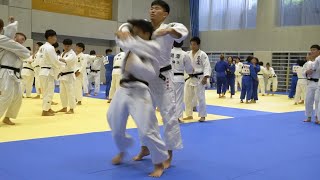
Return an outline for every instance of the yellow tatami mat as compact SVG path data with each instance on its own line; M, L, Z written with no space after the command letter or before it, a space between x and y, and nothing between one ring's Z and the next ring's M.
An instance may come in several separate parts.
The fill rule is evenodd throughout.
M289 112L300 111L304 110L304 105L294 105L294 101L289 99L287 95L283 95L275 94L274 96L268 95L270 96L261 96L261 94L259 94L259 100L254 104L250 104L240 103L240 92L237 92L231 100L230 95L229 93L226 94L226 98L218 98L218 93L217 95L216 90L207 90L206 93L206 99L207 105L212 105L226 107L236 108L249 110L266 111L264 112L282 113Z
M11 141L32 139L59 136L81 134L86 133L106 131L110 130L106 118L106 113L109 106L106 100L90 98L84 98L81 106L77 106L75 110L75 114L71 115L59 113L52 117L41 117L41 108L42 100L38 99L23 99L23 103L17 120L13 121L18 124L14 126L9 126L2 124L0 126L0 142L6 142ZM208 114L207 120L217 120L231 118L231 117ZM61 109L61 105L59 97L59 94L55 94L54 101L59 103L58 105L52 106L53 110L57 110ZM135 125L131 117L128 122L128 128L135 128ZM157 111L157 116L160 124L162 124L159 113ZM196 113L195 113L193 118L198 119ZM187 121L188 122L194 122L197 120Z

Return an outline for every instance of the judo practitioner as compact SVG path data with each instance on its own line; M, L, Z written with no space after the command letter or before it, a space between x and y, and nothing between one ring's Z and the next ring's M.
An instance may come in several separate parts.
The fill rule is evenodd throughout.
M295 95L297 85L298 79L297 74L297 70L299 67L298 63L297 63L293 65L292 68L292 72L291 83L290 87L289 96L288 94L289 99L293 99Z
M152 40L150 41L153 30L151 23L144 20L130 20L128 21L131 26L132 35L124 34L121 32L117 32L117 44L126 52L126 56L121 67L122 73L122 78L120 82L121 86L115 94L107 114L108 121L111 128L113 137L120 153L111 160L116 165L121 164L126 151L133 143L129 135L125 134L127 120L129 115L132 116L137 126L141 140L151 153L151 159L154 166L154 171L148 176L155 177L160 177L164 170L163 162L169 158L165 144L161 139L157 119L155 115L155 109L148 84L159 75L159 63L156 57L160 56L160 47L158 43Z
M248 56L246 60L246 63L243 64L243 66L241 74L243 75L242 80L242 85L240 99L241 101L239 102L243 103L243 101L246 97L246 103L248 104L250 99L251 99L253 91L253 81L258 81L257 77L256 72L252 63L251 64L251 60L254 58L252 56Z
M30 55L30 57L26 59L23 60L23 66L21 71L22 83L22 93L23 95L25 91L26 92L26 96L27 98L31 98L32 89L34 80L34 70L31 64L33 62L32 55ZM29 47L26 48L30 51L31 51L31 48Z
M100 55L96 55L96 53L93 49L90 53L91 57L95 57L94 58L93 60L88 60L91 62L91 66L89 80L89 85L90 89L89 90L89 94L94 88L94 96L97 96L100 91L100 82L101 84L100 78L100 74L101 68L103 61L104 57ZM94 81L94 87L93 89L92 84Z
M295 68L295 71L297 75L298 79L297 86L296 85L296 90L294 98L295 102L294 105L303 104L304 104L305 95L306 91L307 84L308 84L306 76L307 75L303 73L303 67L306 62L307 61L301 60L297 60L298 68Z
M34 53L32 57L33 61L31 64L34 70L34 76L35 80L34 78L35 87L37 95L38 96L33 97L33 99L40 99L41 91L42 93L41 88L39 75L40 69L38 54L39 48L44 44L41 42L37 42L34 48Z
M110 92L112 80L113 73L114 61L114 57L116 56L112 55L112 51L111 49L107 49L106 52L106 54L104 62L105 71L106 85L106 92L105 90L106 95L106 99L110 100L109 94Z
M211 73L211 68L210 64L209 59L206 53L201 50L200 51L200 46L201 40L197 37L193 37L190 41L191 52L190 50L188 53L191 60L194 71L193 74L189 74L190 79L187 80L186 85L186 92L188 95L185 102L186 108L186 115L187 117L183 119L185 120L189 120L193 119L193 109L194 105L192 101L193 101L194 97L196 97L199 103L198 116L200 117L199 122L204 122L207 115L206 108L205 92L205 88L207 83L207 79L210 77Z
M62 104L62 109L57 112L64 112L67 114L74 114L74 109L76 105L75 84L76 79L75 75L75 71L77 58L76 54L72 49L72 40L70 39L64 39L63 43L64 49L64 51L61 56L59 60L61 62L65 64L61 69L61 71L58 77L59 77L60 87L60 97ZM68 112L68 105L70 109L69 110Z
M55 112L51 109L52 101L54 94L54 82L56 74L55 72L59 70L62 65L58 60L58 57L53 46L53 45L57 40L57 36L55 31L53 30L47 30L45 33L45 37L47 41L45 44L40 47L38 56L41 69L39 74L40 78L41 89L43 93L42 116L54 116Z
M172 67L170 61L171 49L174 41L180 42L184 40L187 36L188 32L187 28L183 25L179 23L175 23L165 24L164 22L170 12L170 8L168 4L164 1L160 0L156 0L152 2L151 7L149 13L151 22L155 31L152 38L157 41L160 45L160 56L156 58L159 60L160 68L160 72L159 77L154 79L150 84L151 93L154 97L155 101L157 107L159 107L162 118L164 125L164 138L167 150L168 150L170 158L164 163L165 168L169 168L171 164L172 158L172 150L180 149L183 147L180 130L180 125L175 113L176 105L176 101L174 88L173 81L173 74ZM133 159L137 161L150 154L148 148L142 144L141 152ZM122 28L123 34L129 35L129 28Z
M22 60L20 59L25 59L29 57L30 53L28 49L21 45L25 42L26 38L24 34L20 33L16 33L14 40L13 40L6 36L0 34L0 96L0 117L4 116L3 123L10 125L15 125L15 123L11 121L11 118L16 118L19 112L21 106L22 100L22 96L21 85L20 78L21 80L20 70L22 67ZM3 28L3 22L0 18L0 33ZM15 32L9 32L8 28L6 33L5 31L4 34L9 34Z
M235 57L236 65L235 63L236 68L235 75L235 91L238 91L238 87L240 87L241 90L242 79L242 75L241 74L243 63L241 62L239 57Z
M277 74L276 76L274 69L271 67L269 63L267 63L266 66L267 73L268 77L267 90L267 95L269 95L271 90L271 83L272 85L272 96L275 94L273 93L277 91L278 82L277 78Z
M265 77L267 73L267 71L265 67L263 65L265 64L261 61L259 62L260 70L258 73L258 81L259 79L258 88L258 92L259 94L259 89L263 97L264 95L265 97L266 92L264 91L266 91L265 84Z
M303 121L306 122L311 122L313 113L314 111L315 117L315 124L319 124L318 114L319 92L319 88L318 83L319 85L320 71L319 65L320 55L320 46L318 45L312 45L310 48L310 57L311 61L309 61L304 65L303 70L304 68L303 73L307 75L307 82L308 80L306 95L305 104L305 108L307 119Z
M84 79L87 79L87 74L86 70L87 64L87 55L82 52L85 50L85 45L82 43L78 43L77 42L75 51L76 51L77 58L75 66L75 74L76 78L75 85L75 92L77 103L77 105L82 105L83 94L83 90L85 87L88 88L88 84L84 84Z
M256 77L255 78L253 78L257 80L253 80L252 87L252 92L253 90L252 94L251 103L256 103L256 102L258 99L258 88L259 82L257 74L260 72L260 67L258 58L254 57L253 58L251 61L251 62L254 67L255 73L256 73Z
M219 94L219 98L224 98L227 88L227 84L226 73L229 67L227 62L225 61L224 56L225 55L220 55L220 61L217 62L215 68L217 80L217 94Z
M233 64L233 59L232 57L228 57L228 66L226 78L227 89L229 89L230 87L231 92L229 93L231 93L230 97L232 98L233 95L235 95L235 86L236 88L235 81L235 75L236 67L234 63Z
M174 74L174 79L173 79L175 91L176 99L176 115L181 123L183 116L183 112L184 106L183 108L184 90L185 86L184 73L185 71L188 75L193 73L193 67L188 53L182 50L182 48L183 42L179 43L174 41L173 48L171 51L171 61L172 67Z
M109 100L106 102L110 103L114 95L114 94L119 87L120 86L121 72L121 67L123 63L124 57L125 59L125 53L123 52L121 52L114 57L112 72L111 88L110 89L109 96L108 94Z

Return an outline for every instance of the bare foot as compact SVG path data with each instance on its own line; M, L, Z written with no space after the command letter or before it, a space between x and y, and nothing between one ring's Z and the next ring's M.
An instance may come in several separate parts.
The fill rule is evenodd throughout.
M57 113L51 109L47 110L51 113L54 113L52 114Z
M169 157L168 160L167 160L163 162L164 168L165 169L166 169L170 168L172 160L173 154L172 150L168 150Z
M113 158L112 160L112 164L115 165L120 165L122 162L123 156L124 158L124 153L122 153L124 152L120 153Z
M298 105L299 104L295 102L294 105Z
M160 110L157 106L156 111L160 112Z
M247 99L246 104L250 104L250 103Z
M88 93L86 93L85 96L89 97L92 96Z
M205 117L201 117L199 120L199 122L205 122Z
M67 112L65 113L67 114L74 114L74 110L72 109L71 109Z
M15 123L14 123L9 119L11 118L6 117L3 119L3 123L9 125L15 125Z
M185 118L182 119L185 120L193 120L193 116L189 116Z
M304 100L303 100L298 103L300 104L304 104Z
M77 105L82 105L82 102L80 101L78 101Z
M132 159L135 161L140 161L144 158L143 157L150 155L150 151L149 150L146 146L142 146L141 149L140 153Z
M94 92L94 96L97 96L99 94L95 93Z
M54 116L54 113L52 113L48 111L43 111L42 114L42 116Z
M309 118L303 121L304 122L311 122L311 118Z
M240 100L240 103L244 103L244 101L242 100Z
M265 94L262 94L262 96L265 96Z
M315 122L315 124L318 124L319 126L320 122L319 119L318 121L317 119Z
M40 99L40 95L38 95L32 98L33 99Z
M148 177L153 177L157 178L161 177L164 171L164 166L161 162L161 164L155 164L154 167L154 171L148 175L150 176Z
M60 109L62 110L57 111L57 113L60 112L65 112L66 113L67 112L67 108L66 107L64 108Z
M111 103L111 99L110 98L107 102L107 103Z

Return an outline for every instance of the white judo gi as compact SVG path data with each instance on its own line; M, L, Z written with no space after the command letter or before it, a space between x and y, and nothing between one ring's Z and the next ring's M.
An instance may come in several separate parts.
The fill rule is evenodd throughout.
M31 64L33 61L33 59L31 55L29 58L23 60L23 67L21 71L22 83L22 93L26 92L26 97L29 98L31 97L32 90L34 79L34 70Z
M77 59L75 52L72 49L67 52L64 52L61 57L61 59L63 59L66 61L65 66L61 68L61 73L59 74L60 88L60 98L62 103L62 107L65 108L70 107L70 109L74 109L76 105L75 85L76 80L74 72Z
M101 65L102 67L104 57L99 57L93 56L95 58L91 60L92 56L90 56L90 60L89 60L91 63L91 67L89 77L89 84L90 90L93 90L94 88L94 93L97 94L100 92L100 83L101 83L100 79ZM93 81L95 85L93 89L92 85L92 83Z
M242 72L243 63L241 62L237 63L235 65L236 68L235 73L235 91L238 91L238 83L241 90L242 81L242 77L241 70Z
M278 83L277 76L275 73L274 69L271 66L268 71L267 67L266 70L268 76L267 91L270 92L271 88L271 83L272 85L272 92L276 92L277 90Z
M192 75L190 73L189 77L190 77L186 82L186 92L188 95L185 100L186 110L186 116L188 117L193 115L193 105L192 101L194 96L196 96L199 103L199 107L198 111L199 117L206 117L207 115L206 109L205 88L206 84L204 85L201 83L202 79L206 76L210 76L211 72L211 68L209 60L207 54L199 49L193 57L192 52L193 51L189 51L188 54L191 59L192 64L194 71Z
M305 108L305 113L308 118L311 118L313 114L314 110L315 112L315 116L317 116L318 107L319 99L319 86L318 86L320 75L320 70L319 68L315 68L316 61L308 61L303 67L303 74L307 74L306 73L307 70L311 70L313 69L317 71L313 72L311 76L307 77L307 87L306 91ZM315 105L315 109L314 107Z
M155 55L159 53L160 46L156 42L143 40L138 37L130 37L126 40L122 41L118 41L118 45L127 52L122 68L122 74L121 87L116 92L110 105L107 115L108 122L112 130L112 134L116 144L120 152L125 152L132 144L132 139L125 133L128 116L131 115L136 123L142 143L147 146L150 151L152 163L157 164L161 163L168 159L168 154L164 143L161 139L157 119L155 115L155 107L153 103L148 83L154 79L158 75L159 65Z
M29 50L20 44L11 39L4 35L0 35L0 117L2 117L5 113L5 117L12 118L16 118L20 109L22 101L22 95L20 78L21 78L20 72L22 67L23 63L21 59L27 59L30 55Z
M308 83L307 81L306 74L303 73L303 67L297 66L299 67L295 70L295 74L296 72L297 74L298 79L296 88L295 95L294 100L295 98L295 103L299 103L300 100L304 101L305 99L306 92L306 88Z
M265 93L266 89L265 84L265 75L269 74L268 73L265 67L264 66L260 66L260 70L257 75L258 75L259 84L258 85L258 94L260 89L261 94L264 95L265 95L266 91Z
M174 47L171 51L171 61L172 67L174 74L174 80L173 78L175 92L176 98L176 117L181 118L183 118L183 112L184 106L183 108L184 90L185 81L184 78L184 72L186 71L187 74L191 74L193 73L193 69L192 65L191 60L188 54L180 48Z
M77 56L77 60L75 66L75 71L81 73L76 77L75 86L75 93L77 102L82 101L83 97L83 92L84 92L87 93L88 91L88 89L86 89L86 92L85 91L85 87L88 88L88 84L86 83L85 85L85 78L87 81L87 74L86 70L87 64L87 55L81 52Z
M111 85L109 93L109 99L113 99L111 98L115 95L114 94L119 87L120 86L121 72L121 67L123 63L124 57L125 59L125 53L123 52L121 52L114 57L114 58L112 74L112 78Z
M51 109L51 105L54 94L54 87L55 89L54 81L56 77L57 73L56 73L60 68L63 64L58 61L58 57L53 46L49 43L47 42L41 46L38 52L39 64L41 68L39 73L41 88L43 96L43 102L42 107L43 111L47 111Z
M40 95L41 93L40 77L39 75L40 71L41 67L40 69L40 64L39 60L41 59L38 58L39 54L38 55L39 50L33 57L32 55L33 60L32 64L31 64L34 70L34 75L35 81L34 79L35 85L35 87L37 95Z

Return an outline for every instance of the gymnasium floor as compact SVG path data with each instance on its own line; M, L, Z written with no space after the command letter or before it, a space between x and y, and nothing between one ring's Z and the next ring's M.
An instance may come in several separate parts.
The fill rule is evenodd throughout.
M215 91L210 90L206 92L207 98L208 122L202 123L186 123L180 125L185 148L175 153L173 167L166 171L161 179L168 180L184 179L217 180L320 180L319 166L320 162L320 127L312 123L303 123L304 115L302 105L294 106L293 101L288 99L286 95L279 95L264 97L260 97L260 101L256 104L240 104L238 99L239 93L232 99L218 99ZM0 180L97 180L120 179L128 180L141 179L150 179L146 176L152 169L152 164L149 157L140 162L132 162L129 157L127 162L119 167L111 165L110 160L117 153L105 117L108 106L106 100L98 99L103 97L103 91L98 98L85 98L82 106L77 107L74 115L59 114L55 117L41 118L41 100L24 99L17 125L13 127L1 125L0 130ZM137 132L133 122L129 120L128 131L137 141ZM139 149L139 142L129 151L132 157ZM55 111L62 107L57 93L54 101L60 103L53 107Z

